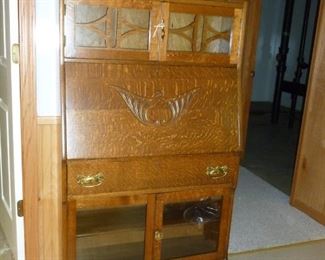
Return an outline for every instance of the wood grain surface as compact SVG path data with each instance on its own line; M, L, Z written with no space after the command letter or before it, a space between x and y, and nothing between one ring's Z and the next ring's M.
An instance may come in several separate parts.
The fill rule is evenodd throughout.
M192 256L181 258L182 259L224 259L227 254L231 215L233 199L233 190L228 188L214 187L216 188L202 189L204 188L185 191L171 193L159 194L157 196L156 206L155 229L161 231L163 228L163 213L165 205L169 203L173 203L191 201L199 201L203 198L211 197L216 196L221 196L222 200L221 207L220 230L219 232L218 245L216 252L209 254L203 254L196 256ZM161 253L161 241L154 241L154 259L160 259Z
M292 205L302 210L325 226L325 147L325 75L323 72L325 69L325 47L323 40L325 29L325 0L321 1L317 32L310 76L308 87L307 100L303 118L302 129L298 151L292 188L291 201Z
M66 67L66 121L67 155L68 159L101 158L140 156L150 156L174 154L184 154L239 151L239 108L238 99L237 72L236 68L164 66L159 65L68 63ZM117 86L132 95L150 99L159 93L167 100L179 97L185 93L196 89L196 92L187 108L176 120L164 126L146 125L139 121L118 92L113 86ZM162 119L170 117L168 109L163 105L151 109L152 117L162 118Z
M238 171L238 156L220 155L204 155L200 156L181 156L149 158L144 158L121 160L104 159L102 160L72 160L68 161L68 195L87 195L105 193L111 193L125 191L129 192L150 190L166 188L221 184L228 183L234 187L236 183ZM91 188L87 188L80 186L77 182L77 176L86 176L96 174L100 172L104 175L104 181L102 185ZM222 178L214 179L206 175L207 167L212 166L221 166L225 165L229 167L229 173Z
M69 58L127 60L133 60L144 61L148 60L199 63L205 63L224 64L237 63L240 43L243 24L241 16L244 1L163 1L125 1L107 0L103 1L89 0L67 0L65 4L66 8L65 23L65 34L66 38L65 57ZM214 41L210 44L212 47L210 51L204 48L197 54L193 48L192 51L168 51L169 36L170 22L169 18L171 12L177 13L182 16L188 14L198 15L206 17L218 16L234 18L230 39L231 53L225 54L216 50L220 42ZM79 8L85 14L81 17L78 13ZM125 24L126 31L118 29ZM122 13L131 19L124 19ZM223 29L219 32L217 28L213 28L219 33L223 33ZM190 37L197 37L198 35L194 33ZM148 16L144 15L143 12L147 12ZM198 39L192 39L192 41L198 41ZM111 45L112 39L115 44ZM209 26L205 25L203 30ZM160 25L164 27L156 27Z
M34 32L35 18L35 0L28 1L18 1L19 5L20 41L20 64L21 110L22 155L23 179L24 219L25 249L25 259L28 260L40 259L40 244L39 207L39 179L38 166L39 160L38 156L37 115L36 91L35 64L35 36Z

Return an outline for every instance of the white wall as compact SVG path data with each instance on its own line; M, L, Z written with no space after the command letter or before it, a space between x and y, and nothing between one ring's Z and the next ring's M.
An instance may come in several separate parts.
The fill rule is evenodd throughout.
M283 9L285 1L281 0L275 0L271 1L267 0L262 0L262 11L260 25L260 29L259 38L257 46L256 66L256 70L253 90L252 101L270 101L272 100L276 74L276 55L278 51L280 41L282 26L282 13L278 11Z
M276 56L278 52L281 40L281 35L285 4L285 0L262 0L262 9L260 29L260 34L257 47L256 73L253 90L252 101L272 102L274 93L276 73L276 64L277 66ZM296 69L300 40L301 31L304 13L304 9L306 0L296 0L295 5L290 38L289 51L287 59L287 71L285 77L286 80L292 80ZM310 20L307 44L305 51L306 55L305 56L306 62L308 62L308 55L311 45L313 17L316 11L317 1L313 0ZM290 102L290 95L286 93L283 93L282 98L282 105L289 106ZM300 101L300 106L298 103L298 107L302 106Z
M43 116L47 117L52 116L61 116L60 93L60 76L59 72L60 66L60 45L59 38L60 34L59 11L59 7L60 1L56 0L36 0L36 58L37 68L36 72L37 90L37 106L38 116Z

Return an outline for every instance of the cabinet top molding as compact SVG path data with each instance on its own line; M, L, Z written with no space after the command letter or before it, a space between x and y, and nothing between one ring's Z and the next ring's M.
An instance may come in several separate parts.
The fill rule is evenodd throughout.
M170 3L191 4L203 5L216 6L224 6L236 8L242 8L245 2L248 2L248 0L159 0L104 0L65 0L65 3L80 4L106 5L109 5L117 7L131 7L136 8L134 7L143 8L151 8L154 2Z

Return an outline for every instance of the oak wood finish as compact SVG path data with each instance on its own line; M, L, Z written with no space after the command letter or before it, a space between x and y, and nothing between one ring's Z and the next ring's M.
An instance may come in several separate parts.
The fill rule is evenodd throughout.
M242 15L243 1L239 1L237 5L226 2L221 6L222 1L201 1L200 6L198 1L190 1L185 4L180 1L168 1L164 2L156 1L125 1L121 2L115 1L80 1L68 0L66 3L66 22L65 31L66 37L65 56L69 58L135 60L142 61L151 60L162 61L185 62L224 64L237 63L238 55L241 51L239 48L241 39L240 34L243 23ZM189 51L172 51L168 49L169 35L172 36L172 29L169 20L171 12L182 14L193 14L196 20L197 16L203 16L203 38L207 34L207 30L216 34L208 39L215 43L215 40L225 38L222 34L228 33L229 49L231 46L231 52L226 54L204 48L206 39L203 39L203 47L198 53L194 47ZM207 18L212 16L233 17L233 27L226 32L219 31L205 23ZM86 6L88 11L82 16L78 15L78 9L81 5L85 11ZM194 27L192 36L186 35L193 38L189 41L196 42L198 36ZM145 9L149 15L138 15L132 16L131 12L143 12ZM122 10L129 13L129 19L120 18ZM100 16L93 17L92 10L101 11ZM124 31L118 30L123 24L130 29ZM120 38L127 41L121 49ZM141 42L147 40L147 47L141 46ZM134 21L142 21L141 26ZM87 39L83 43L78 41L81 39ZM81 38L81 30L85 33ZM112 40L115 42L111 47Z
M204 254L197 256L183 257L179 259L216 259L220 260L225 258L228 246L229 232L230 219L232 208L232 190L228 188L225 189L216 187L212 189L199 189L188 191L184 191L171 193L159 194L157 195L156 210L155 226L155 230L161 231L163 224L163 215L164 205L169 203L173 203L191 201L199 201L203 198L211 196L222 196L222 201L220 230L218 244L218 250L214 253L208 254ZM160 259L161 251L161 241L155 240L154 245L154 259Z
M65 131L67 154L66 168L67 178L68 260L76 258L76 212L116 207L129 207L146 204L145 259L160 259L161 242L155 240L155 232L162 227L163 208L166 203L199 200L207 196L217 196L222 198L218 249L215 253L185 257L181 259L224 259L227 254L234 189L236 185L239 165L241 125L241 77L243 41L245 30L247 1L218 1L181 0L161 1L67 0L66 30L67 44L65 51L65 112L66 126ZM133 43L124 49L100 48L74 47L75 5L90 5L95 8L102 6L121 8L146 9L150 12L150 26L148 34L148 48L132 49ZM130 241L137 242L142 229L128 230L123 228L111 233L96 233L80 241L88 248L93 237L103 246L127 241L127 234L133 235ZM223 45L220 52L210 52L208 45L217 39L229 41L229 51ZM227 172L220 171L219 179L207 176L207 168L227 166ZM95 31L108 41L111 37L90 26L100 26L96 20L81 27ZM140 27L134 20L132 35L144 31L145 20ZM225 18L226 26L216 28L209 22ZM169 37L184 38L179 45L169 46ZM177 237L183 236L185 226L180 226L171 232ZM170 23L179 14L183 15L179 27ZM116 46L121 46L121 41L115 40ZM122 20L122 27L130 24ZM106 18L116 23L117 18ZM119 237L119 241L106 241ZM85 177L82 187L81 176ZM197 30L203 24L204 29Z
M325 178L324 171L325 165L324 161L325 155L325 141L324 137L325 121L325 107L324 103L325 97L325 80L324 73L319 73L325 69L325 47L322 41L323 36L325 32L325 0L321 2L317 32L316 36L310 77L307 96L307 101L303 118L302 129L298 151L294 177L291 196L291 204L305 212L325 226Z
M146 226L145 245L145 260L151 260L153 253L154 230L154 226L156 207L156 198L154 194L148 196L147 211Z
M24 205L24 212L25 256L26 260L40 259L40 231L39 226L34 223L39 223L39 203L38 198L39 194L38 183L39 185L38 164L39 160L38 155L37 132L36 98L35 79L35 63L34 32L35 11L34 6L34 0L28 1L19 1L20 44L20 67L21 103L22 149L23 183Z
M241 110L242 114L241 119L242 119L241 126L242 126L241 131L241 150L245 151L248 122L250 107L252 93L253 81L255 74L255 70L256 50L258 38L261 10L262 4L261 0L252 0L248 1L247 12L246 26L244 44L242 55L242 64L241 68L242 72L242 89L241 93L242 101L242 106Z
M68 195L89 195L102 193L127 192L142 191L167 188L192 186L211 185L227 183L234 187L237 179L238 165L238 156L220 155L203 155L201 156L183 156L171 157L141 158L118 160L74 160L68 162ZM87 188L80 186L77 182L77 177L83 175L85 176L97 174L99 172L103 173L104 177L103 184L97 187ZM210 166L222 166L225 165L229 168L229 173L223 177L214 179L206 175L207 168Z
M76 201L72 200L70 200L67 205L67 249L66 251L67 255L65 259L76 259L76 231L77 227L76 220L77 209L76 206Z
M62 197L59 191L62 190L61 167L62 156L61 137L61 117L56 117L46 118L42 117L38 117L37 121L38 125L38 158L40 158L38 166L39 178L39 207L40 247L40 259L62 259Z
M227 68L213 67L209 68L193 66L189 67L177 67L153 65L67 63L66 68L66 98L67 140L67 159L88 158L102 158L140 156L151 156L177 154L208 153L215 152L230 152L239 150L239 122L238 117L239 113L237 77L237 68ZM145 115L140 114L142 121L137 118L121 95L121 93L126 95L128 99L135 107L143 104L142 110L137 108L138 113L148 111L148 122L144 121ZM174 117L166 102L177 99L184 104L184 109ZM165 125L163 120L169 121L171 118L176 119ZM187 99L183 96L191 94L191 100ZM157 124L151 121L160 120ZM163 95L162 99L157 95ZM152 106L148 102L153 102Z

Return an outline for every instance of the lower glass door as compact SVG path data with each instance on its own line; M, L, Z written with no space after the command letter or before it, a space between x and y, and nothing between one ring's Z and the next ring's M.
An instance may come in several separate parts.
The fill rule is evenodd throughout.
M77 215L77 236L76 240L77 252L77 260L84 260L140 260L144 259L146 214L146 205L140 206L126 206L114 208L110 208L91 210L78 210Z
M220 226L220 216L222 197L212 197L202 198L197 201L170 203L164 204L161 234L161 259L171 259L181 257L211 253L216 252L218 249L219 234Z

